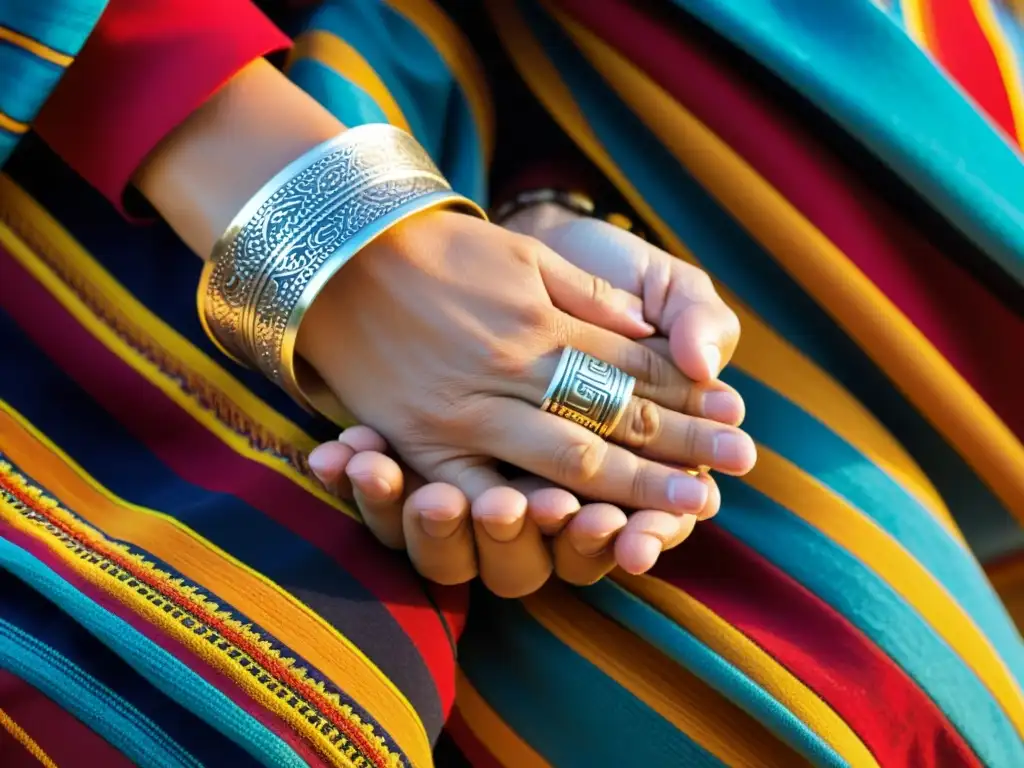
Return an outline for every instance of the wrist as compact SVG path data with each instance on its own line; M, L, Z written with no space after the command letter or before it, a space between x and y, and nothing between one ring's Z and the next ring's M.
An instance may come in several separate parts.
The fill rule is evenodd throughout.
M336 118L266 61L260 58L240 71L166 138L147 158L133 177L134 184L175 231L204 260L235 215L266 181L303 153L345 130Z

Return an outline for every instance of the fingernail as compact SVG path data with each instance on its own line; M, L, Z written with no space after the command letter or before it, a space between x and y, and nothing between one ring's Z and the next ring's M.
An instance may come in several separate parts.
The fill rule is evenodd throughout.
M514 518L509 517L503 518L478 518L485 532L495 541L501 543L505 543L511 541L517 537L522 530L525 523L525 516L521 515Z
M378 476L374 475L351 475L350 478L360 493L369 499L379 501L387 499L391 497L393 493L393 489L388 483Z
M425 533L432 538L439 539L446 539L455 533L461 523L461 518L457 511L454 515L448 510L423 510L420 514L420 526Z
M701 510L706 502L708 494L707 487L699 480L687 474L680 474L669 478L667 493L668 498L673 507L677 510L689 511L695 513Z
M753 466L756 459L756 447L752 439L746 434L742 432L720 432L714 437L713 451L717 465L725 464L733 468L740 469Z
M720 372L721 366L721 353L718 347L714 345L705 345L702 350L702 354L705 360L711 377L716 378Z
M589 557L596 557L603 553L607 548L612 534L603 534L597 536L587 537L579 541L574 541L574 548L580 556Z
M309 454L307 461L310 469L318 478L322 478L329 468L330 462L328 457L325 451L321 451L318 447Z
M703 394L702 405L702 413L705 418L726 423L733 423L739 414L740 408L739 398L736 394L726 391L711 391Z

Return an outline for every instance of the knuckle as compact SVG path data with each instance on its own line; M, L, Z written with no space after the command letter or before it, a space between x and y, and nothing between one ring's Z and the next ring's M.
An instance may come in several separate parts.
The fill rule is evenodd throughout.
M625 446L635 450L642 450L656 440L662 430L662 423L660 409L651 401L641 398L634 398L625 426L626 430L622 440Z
M639 373L638 379L656 389L669 385L667 363L663 357L647 347L638 344L633 346L636 351L636 359L630 367Z
M588 289L590 295L589 298L595 303L605 305L611 304L614 290L609 281L601 277L594 275L588 275L589 284Z
M652 496L649 490L652 481L651 474L651 466L645 462L639 462L633 475L631 489L633 502L635 506L648 506L643 502Z
M691 297L696 300L705 300L713 298L717 298L717 292L713 280L706 271L694 267L689 284L689 293Z
M562 484L578 487L592 482L600 473L605 460L607 445L604 441L596 439L591 441L572 442L558 448L554 457L554 465L557 481Z
M524 235L517 235L513 238L510 250L511 257L518 263L532 267L537 265L541 259L542 251L545 246L538 240L532 237Z
M488 364L493 374L502 380L520 380L526 378L532 370L532 361L518 345L498 345L489 352Z

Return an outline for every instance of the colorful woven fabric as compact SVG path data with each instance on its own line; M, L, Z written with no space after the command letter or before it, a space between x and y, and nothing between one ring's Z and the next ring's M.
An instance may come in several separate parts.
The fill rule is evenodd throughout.
M1023 273L1024 165L1013 146L1018 92L983 11L989 9L1010 41L1011 8L966 1L981 37L947 37L965 21L931 21L923 38L909 13L955 12L957 3L818 3L493 0L488 22L535 99L671 252L706 268L742 319L744 338L725 378L742 392L761 460L749 478L722 478L723 511L645 577L617 575L585 590L553 585L521 602L423 585L400 556L377 547L351 510L314 484L303 457L328 431L263 380L220 357L200 329L193 302L200 262L162 226L134 227L42 146L25 141L0 179L0 690L0 763L60 765L85 754L97 765L586 766L1024 766L1024 645L1006 609L1023 616L1024 416L1017 392L1021 362L1006 354L1024 342ZM472 11L451 2L450 16L429 0L325 1L278 19L295 38L287 73L349 125L385 120L413 131L460 191L486 203L490 158L503 142L489 85L467 30Z

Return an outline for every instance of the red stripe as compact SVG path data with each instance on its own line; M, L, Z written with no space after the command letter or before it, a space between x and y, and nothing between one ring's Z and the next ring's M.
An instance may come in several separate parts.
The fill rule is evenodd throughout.
M933 702L890 658L836 611L761 556L713 524L699 526L687 546L685 556L661 558L653 574L690 594L746 635L813 690L846 721L883 766L982 766L978 759Z
M504 768L503 764L497 759L477 737L462 717L458 707L454 707L446 726L446 730L468 763L474 768Z
M427 666L446 715L454 700L454 656L441 618L432 607L406 560L378 545L365 528L265 466L243 458L201 426L170 399L86 331L63 307L7 254L0 249L0 281L4 286L2 304L28 337L70 377L183 480L210 491L235 496L330 556L356 579L396 621ZM387 651L379 644L366 650L373 654Z
M322 764L322 759L314 749L285 722L258 704L232 680L117 600L79 575L56 556L43 543L0 521L0 532L4 538L27 552L54 572L83 595L104 609L122 620L188 667L244 711L287 744L308 764L314 766ZM65 764L54 757L59 766ZM96 761L96 765L107 765Z
M753 86L738 66L713 49L688 27L671 27L621 0L590 4L581 0L561 0L559 4L628 57L736 151L797 208L882 290L972 385L1016 434L1024 438L1024 398L1019 398L1016 383L1024 374L1024 357L1005 356L1005 349L1024 348L1024 320L992 296L982 285L930 243L925 234L886 205L845 160L820 141L811 129Z
M945 69L1004 132L1016 144L1016 132L1012 108L997 58L977 18L969 0L921 0L926 30L927 46Z
M36 743L50 759L59 766L92 765L108 768L129 768L134 764L104 739L32 686L7 671L0 670L0 706ZM22 745L0 728L0 764L6 768L32 767L39 768L40 763L26 751Z
M385 758L376 742L372 741L355 725L339 714L336 707L311 682L298 679L292 670L279 659L248 640L238 631L205 607L178 594L159 587L138 564L116 552L113 547L90 543L90 548L132 575L140 582L159 593L167 601L194 616L240 649L277 679L301 695L321 712L323 716L350 740L362 754L374 762L384 762ZM5 487L6 491L20 502L47 519L49 523L73 538L77 538L75 530L50 514L30 496L13 487Z

